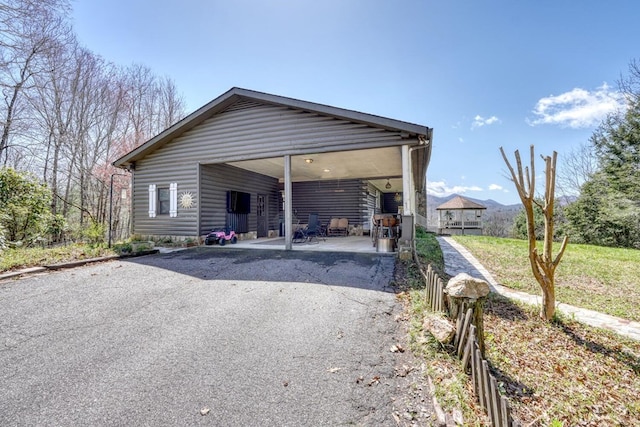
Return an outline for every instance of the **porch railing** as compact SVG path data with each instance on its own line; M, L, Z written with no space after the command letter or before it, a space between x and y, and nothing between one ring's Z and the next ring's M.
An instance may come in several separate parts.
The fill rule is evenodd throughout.
M476 228L482 228L482 221L474 220L469 221L469 220L462 221L460 220L439 220L439 228L463 228L467 229Z

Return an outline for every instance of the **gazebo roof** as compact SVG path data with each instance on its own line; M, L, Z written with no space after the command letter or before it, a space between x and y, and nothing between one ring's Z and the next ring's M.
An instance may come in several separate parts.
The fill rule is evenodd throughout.
M435 209L438 210L464 210L468 209L471 210L486 209L486 207L461 196L457 196L442 204Z

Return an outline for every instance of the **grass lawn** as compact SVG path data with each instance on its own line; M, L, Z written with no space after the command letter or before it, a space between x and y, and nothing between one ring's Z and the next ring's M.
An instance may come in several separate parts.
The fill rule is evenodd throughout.
M608 331L590 327L558 314L552 323L538 319L538 308L511 301L501 296L492 294L486 303L484 320L486 356L504 394L508 397L516 418L522 425L545 426L640 426L640 342L625 338ZM432 339L420 337L431 334L422 331L422 317L427 310L422 303L423 293L414 286L414 290L408 293L413 315L410 339L413 351L425 356L441 402L449 412L455 406L461 407L465 417L465 425L481 425L483 421L470 390L470 378L462 373L460 363L456 358L442 355L434 355ZM581 281L589 284L614 281L624 276L605 265L614 265L630 274L637 269L638 260L632 252L574 245L569 247L564 271L557 274L567 282L563 287L578 286ZM526 255L518 255L527 243L511 240L474 237L457 238L502 282L518 289L537 291L537 284L533 281L525 286L519 282L527 280L528 265ZM434 235L419 236L431 242L421 242L417 248L433 248ZM615 297L609 305L628 306L628 301L620 302ZM473 242L485 251L482 252L466 242ZM431 253L425 257L439 259ZM589 288L583 287L581 292L586 293ZM439 352L447 354L445 346ZM580 273L569 274L574 269ZM576 301L565 301L577 305Z
M48 248L35 247L31 248L7 249L0 254L0 273L7 271L30 267L40 266L48 264L52 264L111 255L116 254L113 250L101 247L93 247L88 245L74 244Z
M640 250L601 247L588 245L569 244L565 253L556 271L556 301L590 309L631 320L640 321ZM483 236L453 236L454 240L467 248L494 277L497 281L505 286L537 295L541 295L541 289L531 273L528 257L528 243L522 240L498 238ZM559 243L554 245L554 256L560 247Z

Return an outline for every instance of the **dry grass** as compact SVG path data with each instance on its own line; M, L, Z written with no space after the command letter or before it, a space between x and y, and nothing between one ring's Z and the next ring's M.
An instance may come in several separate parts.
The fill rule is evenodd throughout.
M526 425L548 426L554 420L562 422L566 426L640 426L640 343L609 332L592 328L566 318L559 318L551 323L542 322L537 316L537 308L516 304L502 297L494 296L486 304L485 319L486 354L499 381L514 408L516 418Z
M67 245L50 248L39 248L41 247L28 248L8 249L2 252L0 259L0 272L15 270L23 268L46 265L91 258L116 254L112 250L98 246L93 246L77 244L71 244Z

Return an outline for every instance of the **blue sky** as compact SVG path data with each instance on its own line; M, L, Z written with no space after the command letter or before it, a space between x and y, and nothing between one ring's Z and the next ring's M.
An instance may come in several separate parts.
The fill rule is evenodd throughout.
M502 145L512 158L514 149L520 149L527 162L529 146L534 143L537 155L558 151L560 165L563 154L582 143L586 143L601 118L618 106L617 81L626 74L630 60L640 58L640 2L634 0L595 1L553 0L440 1L400 0L268 0L76 0L73 4L74 27L81 43L106 59L121 65L140 63L174 80L190 112L235 86L393 118L434 128L434 145L428 173L429 193L442 196L454 192L478 199L491 199L507 204L520 202L498 150Z

